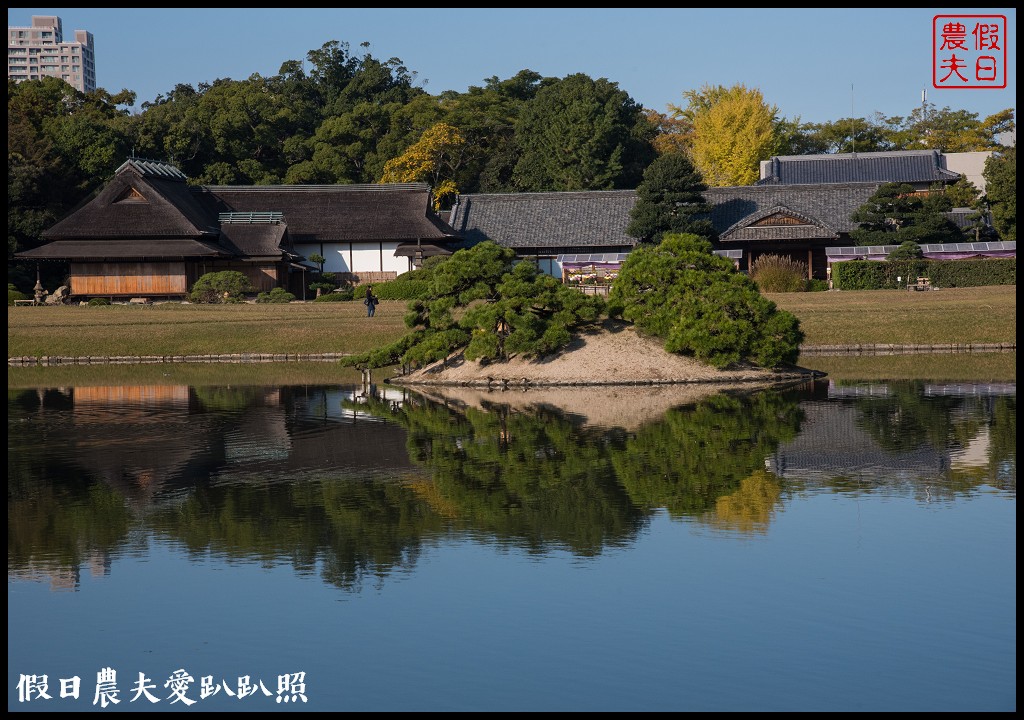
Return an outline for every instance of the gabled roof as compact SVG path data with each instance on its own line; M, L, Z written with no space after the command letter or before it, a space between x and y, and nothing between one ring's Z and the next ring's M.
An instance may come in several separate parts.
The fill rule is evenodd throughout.
M749 240L786 240L832 238L838 238L839 234L836 229L825 224L816 218L782 205L774 205L759 210L738 221L725 231L720 233L719 240L724 241Z
M100 191L97 196L42 233L41 237L46 240L130 237L134 238L205 237L217 236L216 224L198 203L183 178L169 173L158 173L139 165L138 161L128 161L122 165L117 174Z
M955 182L961 174L945 169L941 153L937 150L920 150L916 151L900 151L787 156L775 156L768 161L758 185L783 185L867 182L884 183L897 182L914 184L942 182Z
M715 188L705 191L704 196L713 206L711 219L722 240L795 240L813 238L834 238L839 233L848 233L858 226L849 218L880 186L876 183L847 183L820 185L763 185ZM805 224L761 225L755 224L777 213L787 214L794 218L802 220Z
M524 248L610 247L635 246L639 240L626 234L632 208L636 201L636 193L632 190L557 192L506 194L472 194L460 196L451 216L451 224L456 233L473 242L491 240L502 246Z
M401 184L355 185L208 186L194 188L195 196L208 213L267 211L282 212L292 243L333 242L441 240L454 238L451 229L432 212L430 187L422 183Z

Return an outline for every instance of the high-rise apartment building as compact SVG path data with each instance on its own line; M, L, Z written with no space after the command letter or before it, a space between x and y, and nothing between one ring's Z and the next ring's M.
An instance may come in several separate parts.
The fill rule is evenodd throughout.
M8 77L18 82L51 77L61 78L80 91L90 92L96 89L94 42L93 33L76 29L74 41L64 42L61 18L56 16L32 16L32 27L8 27Z

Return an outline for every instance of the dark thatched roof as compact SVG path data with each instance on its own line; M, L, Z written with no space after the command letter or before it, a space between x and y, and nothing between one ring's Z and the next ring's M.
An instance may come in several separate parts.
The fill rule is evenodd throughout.
M279 257L284 249L290 246L290 242L287 237L287 226L282 223L255 223L251 224L233 223L222 223L221 228L221 245L226 249L241 257Z
M184 181L175 176L156 175L142 172L130 162L122 166L121 170L98 194L94 199L82 206L41 234L43 240L98 239L121 238L214 237L218 234L216 215L212 216L201 207Z
M62 240L52 242L37 248L17 253L17 258L41 260L71 260L96 262L118 260L145 261L160 261L193 258L231 257L235 254L212 243L198 240L170 238L166 239L141 241L133 239L105 240Z
M421 183L387 185L245 186L206 186L196 189L196 197L211 215L227 212L270 211L283 213L292 243L333 242L441 240L454 239L451 229L434 214L431 208L429 186Z
M276 258L289 257L294 243L370 242L427 243L442 249L461 240L433 210L429 185L421 183L366 185L296 186L188 186L186 176L172 165L133 158L123 164L98 194L41 234L47 245L16 254L17 258L83 260L199 257Z

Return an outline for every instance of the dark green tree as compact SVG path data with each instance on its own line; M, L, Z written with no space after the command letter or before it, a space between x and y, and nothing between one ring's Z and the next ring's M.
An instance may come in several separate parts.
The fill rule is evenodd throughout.
M991 209L993 224L1001 239L1010 242L1015 242L1016 175L1016 146L1004 148L986 160L984 175L986 182L986 199Z
M41 232L61 218L105 182L127 155L128 147L125 126L128 111L121 106L134 103L134 95L127 91L113 95L101 89L84 95L57 77L19 83L8 81L8 250L10 259L14 252L39 246Z
M850 217L860 226L849 234L857 245L899 245L907 241L913 241L919 244L963 242L963 232L944 214L952 209L952 203L947 195L938 188L926 194L916 193L911 185L898 183L889 183L882 186L859 208Z
M691 356L720 368L748 361L767 368L796 361L803 336L798 320L788 312L778 310L775 304L761 294L752 279L736 270L728 259L713 254L710 242L699 236L688 234L666 234L659 245L642 245L633 251L623 265L611 291L608 312L633 322L639 331L664 339L667 351Z
M887 260L891 261L898 260L908 260L923 258L923 252L919 244L913 241L905 241L895 250L888 254Z
M691 233L713 239L716 235L710 220L711 204L706 201L703 192L708 189L699 172L685 155L677 153L666 153L655 159L644 171L643 180L637 189L637 201L631 211L627 233L643 241L656 241L665 233Z
M633 188L640 182L643 170L656 155L651 142L656 131L644 116L642 107L615 83L603 78L595 80L584 74L574 74L541 89L520 113L514 130L520 155L512 176L516 188L523 191L564 191Z
M604 301L596 296L587 296L540 272L533 264L526 262L513 265L514 251L491 242L482 242L468 249L460 250L430 270L428 297L410 302L405 321L411 332L392 345L344 360L344 364L371 367L380 367L399 363L420 365L440 360L463 348L467 359L493 361L516 355L534 357L557 351L568 343L574 330L596 321L604 310Z

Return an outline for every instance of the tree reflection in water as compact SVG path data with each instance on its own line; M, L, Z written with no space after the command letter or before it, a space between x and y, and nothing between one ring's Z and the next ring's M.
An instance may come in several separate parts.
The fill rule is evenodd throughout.
M764 533L786 495L815 483L826 491L847 492L852 474L838 449L832 459L817 429L830 427L895 460L926 447L948 470L926 482L946 493L966 492L985 484L1015 490L1015 395L987 398L927 397L923 387L906 383L883 396L833 400L822 387L712 395L631 429L592 426L548 406L516 411L499 400L476 408L438 402L413 394L403 399L333 394L309 388L225 388L127 393L118 391L119 405L105 406L98 392L10 391L9 400L9 577L49 576L55 587L76 586L80 566L102 573L114 554L134 551L140 537L161 536L199 556L213 553L232 560L274 565L284 563L345 589L414 565L425 545L455 533L536 553L564 551L584 557L633 542L656 512L732 533ZM985 436L984 462L972 466L942 459ZM810 469L809 455L824 459L824 470ZM370 466L345 465L361 452ZM335 408L323 407L326 397L342 397ZM395 458L393 450L405 445L407 457ZM864 491L889 482L882 476Z

